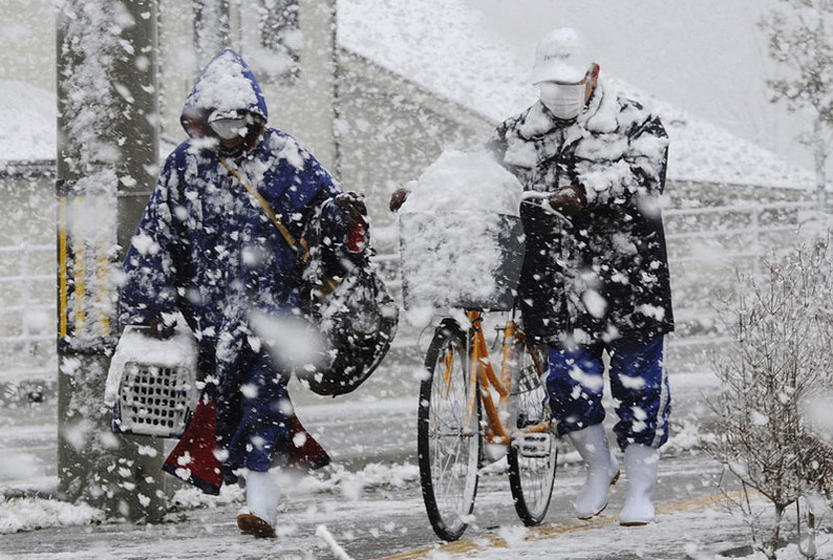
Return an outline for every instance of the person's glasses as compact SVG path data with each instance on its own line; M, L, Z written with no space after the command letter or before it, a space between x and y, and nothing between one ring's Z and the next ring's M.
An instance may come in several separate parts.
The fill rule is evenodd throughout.
M210 122L209 125L214 132L223 140L231 140L238 137L245 136L246 118L242 117L243 118L221 118Z

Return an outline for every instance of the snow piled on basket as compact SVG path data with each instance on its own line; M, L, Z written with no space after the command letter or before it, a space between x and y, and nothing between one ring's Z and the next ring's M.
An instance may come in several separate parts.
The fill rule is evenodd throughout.
M119 388L126 364L132 362L151 365L162 368L173 368L182 367L196 371L198 352L196 342L190 330L184 326L177 326L173 336L162 341L149 333L147 328L136 326L127 326L123 332L111 361L105 386L105 395L104 402L109 406L114 405L118 399ZM177 325L183 325L185 321L180 319Z
M523 189L518 180L501 166L487 153L482 151L464 152L450 150L443 153L418 179L408 185L410 193L400 212L399 221L402 273L406 306L410 309L425 307L471 307L500 308L495 302L506 299L501 295L513 287L507 278L507 236L518 222L519 208ZM517 247L520 240L511 238L514 243Z
M338 0L338 44L411 81L496 123L524 110L536 99L536 91L530 83L532 60L522 60L513 49L489 24L482 12L463 0L423 0L419 2L393 2L389 0ZM720 127L701 120L626 83L608 76L603 66L601 78L608 84L608 90L640 102L660 115L670 135L668 175L669 179L786 188L812 189L814 184L810 171L786 162L770 151L738 137Z
M476 151L466 152L455 150L447 150L431 165L426 168L418 180L410 182L407 187L411 192L401 208L401 213L418 212L438 212L453 210L494 213L518 216L523 189L516 177L503 167L486 151Z

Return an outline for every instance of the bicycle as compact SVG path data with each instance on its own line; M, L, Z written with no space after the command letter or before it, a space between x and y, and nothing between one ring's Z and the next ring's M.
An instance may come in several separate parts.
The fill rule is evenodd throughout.
M516 512L525 525L532 526L542 522L549 507L556 469L557 447L554 434L550 429L550 415L547 394L542 378L545 371L546 355L543 349L527 343L524 333L514 317L496 330L502 331L502 359L499 377L492 366L483 329L483 313L478 310L465 310L470 325L465 331L451 318L444 318L435 331L424 362L429 375L421 382L418 421L418 453L422 493L428 517L436 534L445 541L457 540L467 528L473 510L479 477L479 468L487 457L494 461L506 452L510 486ZM492 450L497 446L499 453L488 453L482 444L484 440ZM496 405L492 395L493 389L499 398Z

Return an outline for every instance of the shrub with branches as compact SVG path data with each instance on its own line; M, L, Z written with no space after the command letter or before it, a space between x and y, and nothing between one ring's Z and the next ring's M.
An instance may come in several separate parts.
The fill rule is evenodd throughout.
M833 448L816 432L806 414L807 404L833 389L833 266L828 243L824 242L766 262L766 272L762 278L739 278L739 295L730 326L732 340L714 363L722 388L710 405L723 421L721 433L707 445L707 450L741 481L745 498L737 502L751 525L753 547L775 560L785 510L803 497L818 493L828 496L833 488ZM751 507L749 489L756 491L774 506L774 522L767 527ZM814 558L812 538L802 549L807 557ZM797 515L800 536L802 515Z
M830 149L833 126L833 39L830 32L833 21L833 2L829 0L782 0L758 23L767 39L770 58L778 63L783 74L780 78L767 80L773 102L785 102L789 111L807 113L812 119L812 130L799 137L801 142L812 148L815 166L817 200L821 208L826 208L826 163Z

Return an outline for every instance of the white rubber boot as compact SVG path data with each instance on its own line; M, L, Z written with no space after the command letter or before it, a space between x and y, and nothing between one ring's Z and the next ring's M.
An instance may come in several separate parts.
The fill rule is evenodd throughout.
M610 452L607 438L602 424L596 424L578 431L568 433L569 438L587 465L587 477L585 483L578 493L575 502L576 512L579 519L588 519L600 513L607 506L609 489L619 478L619 467L617 462Z
M262 472L250 471L246 477L246 495L247 505L250 513L267 522L270 526L274 528L276 522L278 501L279 495L276 481L274 477L267 472Z
M653 521L655 517L655 511L652 498L656 482L659 454L657 449L645 445L633 444L626 448L624 455L624 462L628 485L625 503L619 517L620 525L629 526L645 525Z

